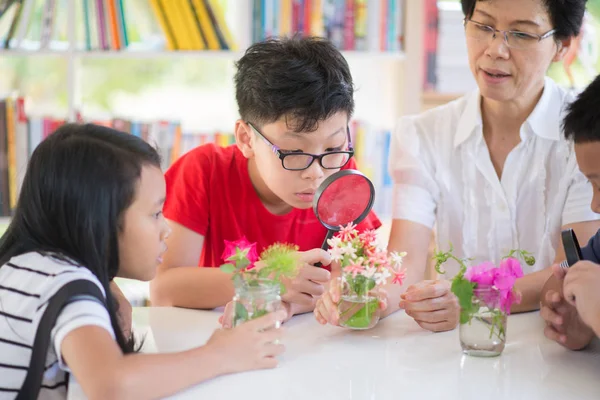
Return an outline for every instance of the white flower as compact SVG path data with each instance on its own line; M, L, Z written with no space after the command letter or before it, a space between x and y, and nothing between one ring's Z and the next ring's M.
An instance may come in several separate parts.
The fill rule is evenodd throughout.
M328 251L331 256L331 258L333 262L341 261L342 260L344 255L344 249L340 247L336 246L331 248Z
M375 274L377 270L377 268L375 267L367 267L364 273L362 274L367 278L372 278Z
M403 259L406 255L408 253L404 252L399 253L397 252L392 252L390 255L393 266L397 268L401 267L403 263Z
M387 281L387 280L391 275L391 274L388 269L383 269L383 271L375 275L376 284L379 285L384 285Z
M352 259L356 257L356 250L352 244L353 243L348 242L342 245L341 244L341 248L342 254L347 255Z
M328 239L327 244L332 248L340 247L342 244L342 242L340 238L336 236L332 237L333 238Z

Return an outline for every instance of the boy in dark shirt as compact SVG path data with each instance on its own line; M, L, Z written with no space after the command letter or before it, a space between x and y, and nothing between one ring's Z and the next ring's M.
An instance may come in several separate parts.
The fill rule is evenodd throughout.
M600 232L593 236L582 250L582 260L565 271L556 265L552 268L559 284L556 290L550 289L543 295L541 314L546 322L545 335L549 338L572 350L584 349L595 337L600 335ZM586 88L570 106L563 122L563 129L567 138L573 140L579 168L592 184L594 191L591 208L596 214L600 212L600 75Z

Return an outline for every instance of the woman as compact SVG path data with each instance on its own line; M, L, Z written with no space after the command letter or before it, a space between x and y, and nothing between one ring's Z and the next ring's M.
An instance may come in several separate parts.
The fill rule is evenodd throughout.
M589 209L592 190L578 169L572 145L562 137L560 122L564 107L571 100L566 91L544 76L550 64L561 60L581 28L586 0L462 0L469 64L478 86L477 90L451 103L419 115L402 118L393 138L390 170L395 183L394 214L388 250L406 252L407 284L413 284L401 295L401 288L389 286L387 299L387 314L402 308L425 330L440 331L453 329L458 323L458 304L447 280L423 281L431 235L435 225L438 249L446 251L452 243L455 256L497 262L511 249L519 248L534 253L537 262L532 266L524 265L526 276L517 282L517 289L523 294L522 303L512 311L532 310L538 308L542 287L551 274L549 267L554 261L562 259L561 229L572 226L583 243L598 230L597 216ZM328 296L324 296L316 312L319 322L336 320L327 310ZM458 265L447 265L447 279L458 271Z

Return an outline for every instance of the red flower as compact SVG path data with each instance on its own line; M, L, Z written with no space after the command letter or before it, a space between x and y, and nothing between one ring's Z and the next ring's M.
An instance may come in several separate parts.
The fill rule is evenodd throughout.
M258 254L256 248L256 243L250 243L244 236L242 238L236 241L229 241L225 240L225 249L222 255L222 259L225 261L232 261L229 259L237 254L238 249L243 253L250 263L247 269L253 268L254 264L258 259Z
M403 282L406 276L405 274L405 270L403 269L402 269L398 271L393 271L393 278L392 283L395 284L402 285Z

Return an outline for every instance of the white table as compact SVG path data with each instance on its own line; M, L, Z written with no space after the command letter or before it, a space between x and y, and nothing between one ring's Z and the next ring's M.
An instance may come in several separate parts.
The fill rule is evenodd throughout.
M328 326L320 326L313 318L312 314L295 317L287 323L286 352L280 359L280 365L277 369L224 376L202 384L179 394L173 399L258 399L263 400L357 399L361 400L440 399L573 400L600 399L600 346L597 342L588 350L581 352L571 352L548 340L543 335L543 323L537 312L509 317L507 347L501 356L493 358L477 358L462 355L457 330L435 334L424 331L401 311L382 321L372 330L359 332ZM147 332L144 352L174 352L203 344L217 326L218 312L189 310L172 308L136 308L134 312L134 324L139 332ZM82 399L80 389L75 382L71 387L70 399Z

